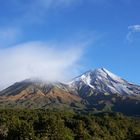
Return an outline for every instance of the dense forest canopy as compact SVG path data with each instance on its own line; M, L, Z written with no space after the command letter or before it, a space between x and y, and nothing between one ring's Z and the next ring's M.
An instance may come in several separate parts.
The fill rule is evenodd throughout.
M86 114L77 113L66 111L55 111L43 110L39 109L39 110L11 109L1 109L0 112L0 140L139 140L140 138L140 118L124 116L123 114L119 113L105 113L94 115L90 113Z

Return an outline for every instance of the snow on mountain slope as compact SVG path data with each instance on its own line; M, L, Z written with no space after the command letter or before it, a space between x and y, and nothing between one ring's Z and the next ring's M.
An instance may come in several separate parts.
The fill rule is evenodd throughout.
M130 83L118 76L112 73L104 68L99 68L101 69L97 69L89 71L80 76L76 78L72 81L69 84L69 86L74 89L80 91L81 94L94 93L101 93L118 94L116 93L123 95L135 95L140 93L140 86L135 85Z

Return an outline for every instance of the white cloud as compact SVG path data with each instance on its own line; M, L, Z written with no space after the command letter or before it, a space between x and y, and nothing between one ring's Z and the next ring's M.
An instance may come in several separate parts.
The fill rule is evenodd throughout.
M0 52L0 80L0 84L1 88L3 88L15 82L23 80L27 78L33 78L31 77L39 78L37 77L44 79L44 80L55 81L55 80L63 82L71 78L76 75L79 67L78 62L81 58L82 52L82 46L75 46L67 47L67 49L58 45L48 45L47 43L39 42L30 42L28 43L20 44L16 46L5 49L1 49Z
M131 25L133 26L130 26L127 28L134 32L140 32L140 25Z
M128 29L129 31L126 37L126 38L129 42L133 42L134 36L135 34L140 32L140 25L136 24L138 25L134 25L128 26Z

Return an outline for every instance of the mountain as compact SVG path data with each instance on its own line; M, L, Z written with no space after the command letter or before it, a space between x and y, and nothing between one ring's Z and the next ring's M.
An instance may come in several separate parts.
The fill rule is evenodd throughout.
M14 84L4 90L0 92L0 107L6 107L11 108L15 107L21 108L19 107L26 108L34 108L57 109L70 109L78 111L78 110L83 111L91 111L95 112L110 111L122 112L126 114L133 115L140 115L140 86L130 83L118 76L109 71L104 68L99 68L101 69L90 70L79 76L75 78L71 81L67 83L53 82L44 81L35 79L28 79Z

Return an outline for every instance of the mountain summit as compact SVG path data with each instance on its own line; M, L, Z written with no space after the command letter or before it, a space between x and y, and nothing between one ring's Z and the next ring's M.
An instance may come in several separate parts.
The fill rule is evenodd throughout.
M138 86L128 82L120 77L116 75L104 68L101 68L97 69L88 71L82 75L79 75L81 76L75 78L74 80L69 83L69 86L74 89L81 93L81 94L85 96L85 95L89 93L92 94L98 94L102 93L107 94L112 94L129 95L136 95L140 93L140 86Z

